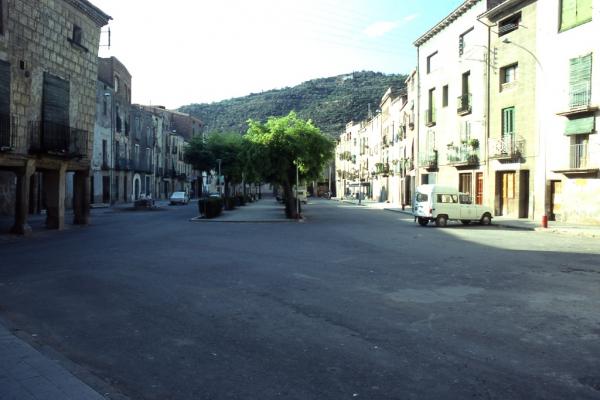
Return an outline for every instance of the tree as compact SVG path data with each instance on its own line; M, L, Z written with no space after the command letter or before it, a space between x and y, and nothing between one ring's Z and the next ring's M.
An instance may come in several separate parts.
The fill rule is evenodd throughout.
M229 185L241 183L243 178L243 171L244 163L242 157L242 153L243 141L242 136L236 133L213 133L208 137L207 142L208 148L212 154L215 160L221 159L221 173L224 177L225 191L225 196L229 198Z
M191 164L194 168L200 172L200 180L199 197L202 197L203 187L204 183L203 178L205 172L208 173L216 167L216 160L205 139L203 136L198 135L193 137L192 138L184 150L184 158L185 162Z
M248 148L250 163L264 180L279 185L283 188L286 201L286 215L290 218L298 217L296 210L296 201L293 195L292 187L296 180L296 169L297 167L300 179L314 179L319 176L324 166L333 156L334 143L331 139L324 135L310 120L306 121L297 117L296 113L291 112L285 117L270 117L265 124L252 120L248 120L249 128L244 140L249 142Z

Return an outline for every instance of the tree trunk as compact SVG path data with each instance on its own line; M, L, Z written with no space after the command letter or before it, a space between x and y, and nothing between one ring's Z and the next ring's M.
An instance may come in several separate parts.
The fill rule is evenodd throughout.
M297 200L294 195L294 191L292 190L292 186L287 181L282 185L284 190L285 202L285 209L286 217L292 219L296 219L299 217L297 211L300 210L300 203L297 204Z

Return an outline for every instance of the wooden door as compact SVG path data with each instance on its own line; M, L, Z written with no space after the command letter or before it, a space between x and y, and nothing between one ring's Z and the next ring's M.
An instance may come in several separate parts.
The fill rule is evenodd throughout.
M517 207L515 205L515 172L506 172L502 174L502 206L501 213L505 216L510 215L516 211L517 211Z
M476 176L476 187L475 200L476 204L481 205L483 204L483 173L477 171Z

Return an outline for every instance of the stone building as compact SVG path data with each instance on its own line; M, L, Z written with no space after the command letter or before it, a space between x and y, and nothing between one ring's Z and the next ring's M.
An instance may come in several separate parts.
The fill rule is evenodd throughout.
M2 0L0 4L2 8L0 30L0 186L1 211L14 214L15 220L12 232L22 234L31 231L26 219L31 210L46 209L46 225L50 228L62 229L65 223L65 196L68 179L72 180L73 189L74 223L87 224L89 217L90 183L89 175L96 106L96 85L98 69L98 51L101 27L107 24L110 17L86 0Z
M132 166L130 161L131 137L131 88L132 78L126 67L115 57L98 59L98 73L96 89L96 117L94 133L94 147L92 163L91 189L92 193L91 203L96 204L112 204L118 202L128 202L132 200L133 186Z

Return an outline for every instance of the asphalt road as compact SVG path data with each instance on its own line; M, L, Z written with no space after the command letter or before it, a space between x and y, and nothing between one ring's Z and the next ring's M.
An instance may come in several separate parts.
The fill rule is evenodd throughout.
M97 212L90 227L38 234L34 238L0 242L0 317L37 347L63 356L83 379L111 399L120 394L137 399L600 399L600 247L597 240L489 227L453 225L445 229L417 226L407 215L318 200L305 208L307 223L272 224L192 223L187 220L196 214L195 205L152 212Z

